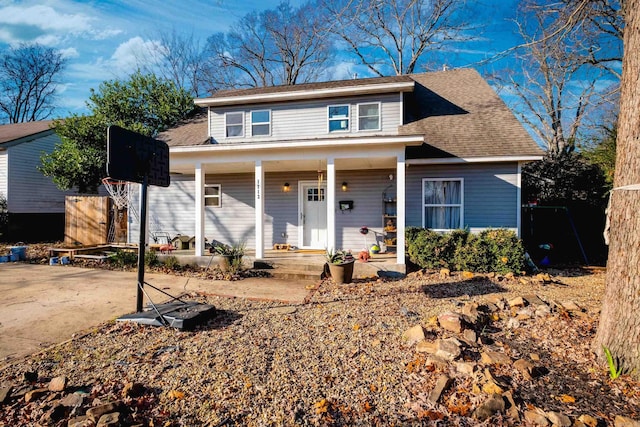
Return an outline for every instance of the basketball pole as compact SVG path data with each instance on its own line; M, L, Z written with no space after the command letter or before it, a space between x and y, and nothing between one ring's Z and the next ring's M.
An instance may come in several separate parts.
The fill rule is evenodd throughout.
M146 217L147 219L147 198L148 176L146 172L143 177L143 181L141 187L141 196L140 194L141 201L140 226L138 256L138 285L137 289L136 312L142 312L143 304L144 271L145 265L146 228L147 224Z

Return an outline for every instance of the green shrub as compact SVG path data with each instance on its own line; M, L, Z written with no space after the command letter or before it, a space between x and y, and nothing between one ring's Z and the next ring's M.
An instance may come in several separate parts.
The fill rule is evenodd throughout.
M504 229L492 229L486 230L477 235L472 234L467 230L455 230L449 233L438 233L430 230L411 227L406 232L407 251L410 261L423 268L435 269L440 268L447 268L453 270L464 270L476 272L495 272L503 274L509 272L521 272L524 262L524 247L521 240L512 231Z
M151 267L157 266L161 263L160 262L156 253L157 252L149 251L145 253L145 265Z
M513 231L505 229L488 229L480 233L479 238L487 244L488 256L488 271L493 271L497 273L520 272L524 269L524 262L525 250L523 242Z
M182 269L182 267L177 258L178 257L172 256L167 256L164 261L164 265L169 269L171 270L178 271Z
M442 235L433 231L426 229L422 229L413 233L411 240L407 239L407 253L411 261L420 267L433 269L436 268L448 267L448 263L440 256L443 251L443 240Z
M116 252L109 258L109 262L115 266L120 268L133 266L137 264L138 257L136 252L133 252L128 250L116 249Z

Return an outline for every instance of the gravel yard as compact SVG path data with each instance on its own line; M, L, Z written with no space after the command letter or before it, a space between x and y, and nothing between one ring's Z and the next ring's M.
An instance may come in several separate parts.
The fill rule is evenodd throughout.
M527 411L554 411L575 420L589 415L604 425L614 425L615 416L640 417L640 385L625 376L611 382L606 367L596 362L588 347L597 327L597 317L604 286L603 270L552 271L546 283L502 277L464 279L460 274L443 277L437 272L413 273L401 281L363 281L339 287L326 280L310 293L307 303L298 306L198 295L191 297L215 305L219 313L205 326L189 332L124 323L108 323L85 335L0 369L0 389L11 386L13 395L0 404L0 425L72 425L68 420L84 415L89 408L117 400L122 425L166 426L281 425L529 425ZM516 359L527 358L536 366L533 378L525 378L511 366L481 362L482 346L465 344L458 360L470 363L474 373L456 372L455 363L441 363L402 339L403 331L421 324L429 341L457 335L440 329L434 317L446 311L455 311L468 302L502 301L533 294L550 304L550 314L521 319L514 327L515 311L508 306L491 314L494 321L475 330L488 347ZM513 398L517 411L498 411L483 422L475 410L493 395L484 388L490 375ZM26 403L16 390L47 386L50 378L65 376L67 387ZM435 402L428 398L442 373L451 378L448 386ZM74 392L81 397L78 405L65 406L56 403ZM555 304L572 301L583 309L572 314Z

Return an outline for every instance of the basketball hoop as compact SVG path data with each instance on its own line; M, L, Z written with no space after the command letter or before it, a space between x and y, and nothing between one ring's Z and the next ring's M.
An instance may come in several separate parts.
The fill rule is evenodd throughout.
M115 180L108 177L101 180L105 188L106 188L118 210L122 210L128 207L129 203L129 183L126 181Z

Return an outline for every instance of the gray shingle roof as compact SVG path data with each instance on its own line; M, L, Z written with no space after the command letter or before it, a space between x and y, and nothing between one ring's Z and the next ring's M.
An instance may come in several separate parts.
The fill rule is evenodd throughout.
M453 156L462 158L496 156L539 156L544 154L511 111L484 79L473 69L458 69L432 73L416 74L411 76L417 83L414 93L406 96L410 116L406 117L405 125L399 127L399 134L404 135L424 134L426 144L421 148L408 147L407 158Z
M21 123L2 125L0 127L0 144L5 143L29 136L49 130L52 120L47 120L43 121L36 121Z
M177 124L176 126L158 134L156 138L165 142L170 146L189 146L209 144L207 121L208 115L206 109L199 109L194 116Z
M272 86L246 89L235 89L219 91L213 94L210 98L225 98L233 96L245 96L280 93L308 91L322 89L333 89L390 83L409 82L413 79L408 75L403 75L399 76L393 76L369 78L331 81L325 82L319 82L291 85Z

